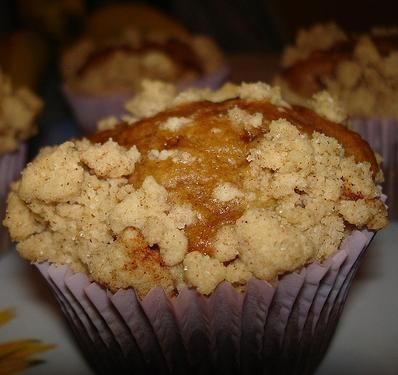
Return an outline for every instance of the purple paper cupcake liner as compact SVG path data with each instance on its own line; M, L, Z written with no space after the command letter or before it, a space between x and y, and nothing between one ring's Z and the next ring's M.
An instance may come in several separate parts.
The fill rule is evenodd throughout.
M301 343L305 349L306 353L300 354L306 359L300 365L298 373L310 374L313 373L325 354L333 335L345 303L351 283L359 267L361 258L373 237L368 236L366 245L363 250L358 251L358 249L349 253L347 259L339 265L337 261L336 266L340 266L332 288L329 292L321 313L317 315L314 340Z
M87 95L75 93L65 85L62 88L63 93L69 105L72 110L79 125L85 133L92 133L96 131L98 121L107 117L112 116L119 118L126 114L125 103L131 99L134 95L133 93L102 95ZM181 91L190 88L205 88L218 89L224 82L229 74L229 70L225 65L222 68L213 73L192 82L181 82L176 84L177 90Z
M393 119L369 119L353 118L351 121L351 128L358 133L369 143L371 147L383 157L383 169L385 180L383 187L383 191L388 197L387 203L389 210L389 219L398 219L398 194L397 190L398 184L398 121Z
M360 258L374 234L367 231L354 231L343 243L339 251L323 264L311 264L298 273L289 274L281 278L275 287L266 282L255 279L250 279L245 293L239 293L228 283L224 282L208 297L202 296L192 289L184 288L176 298L168 298L161 288L153 288L144 299L140 300L132 289L120 290L113 294L92 282L82 273L73 274L67 266L56 266L45 263L36 265L50 285L68 320L84 353L98 373L141 374L255 374L259 373L276 374L308 374L313 372L323 357L337 324L352 280L360 262Z
M0 156L0 226L0 252L10 247L11 243L6 229L2 224L6 211L6 201L10 183L14 181L18 178L21 171L24 166L26 160L27 148L26 144L22 143L15 151L4 154Z
M64 95L75 117L78 124L85 133L92 133L96 131L98 121L109 116L119 117L123 116L126 112L124 107L126 102L132 97L132 94L112 94L114 95L93 96L75 93L66 86L65 85L62 89Z

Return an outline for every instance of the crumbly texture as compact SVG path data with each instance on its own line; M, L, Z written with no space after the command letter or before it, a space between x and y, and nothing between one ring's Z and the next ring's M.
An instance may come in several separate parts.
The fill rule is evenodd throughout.
M61 63L61 69L67 85L75 92L94 95L126 92L133 93L138 90L143 79L161 80L167 82L178 83L182 85L218 70L223 64L223 57L217 46L209 39L203 36L173 35L161 35L157 32L149 33L141 33L133 29L129 29L116 40L95 40L87 37L82 39L64 53Z
M100 120L97 125L97 129L100 131L103 130L109 130L115 128L119 123L121 121L117 118L113 116L109 116Z
M24 88L17 88L13 87L9 79L0 72L0 154L12 151L17 148L19 143L35 133L36 128L34 123L35 119L42 108L42 104L41 100L28 90Z
M328 91L333 95L339 97L341 101L345 104L348 113L353 116L362 117L398 118L398 107L396 104L398 100L398 51L392 52L385 56L380 55L371 39L367 37L362 37L358 42L354 49L352 59L347 61L343 61L336 66L335 74L331 77L325 77L324 83Z
M312 32L317 28L302 32L298 35L307 35L309 39L313 38L314 42L309 44L296 42L296 46L287 48L282 59L282 64L286 69L275 79L275 83L281 86L285 95L294 103L303 104L313 94L318 90L326 90L334 97L339 99L344 105L348 114L355 117L394 118L398 118L398 108L396 104L398 99L398 51L397 47L398 29L375 30L366 35L349 39L344 43L344 38L330 38L329 43L322 44L317 42L317 33Z
M284 107L289 108L290 106L282 97L280 88L276 86L272 86L262 82L252 83L244 83L237 85L231 83L227 83L218 90L200 89L194 88L178 93L174 86L170 84L158 81L144 80L141 84L141 90L135 97L126 103L126 108L137 120L144 117L148 117L174 106L194 102L206 100L215 103L219 103L232 98L238 97L250 101L256 101L265 100L277 106L282 112ZM235 127L258 127L261 120L261 113L251 114L237 107L229 109L228 114L229 118ZM161 128L171 130L169 126L170 121L175 121L174 118L168 118L164 123L160 125Z
M138 120L131 126L124 124L94 135L89 139L77 140L42 150L38 157L23 171L21 179L13 185L8 200L8 209L5 221L21 255L34 262L47 260L53 263L69 265L73 270L86 272L94 280L111 289L134 287L142 298L152 287L161 286L170 295L174 295L185 286L196 288L200 293L208 295L223 281L231 282L238 290L243 290L251 276L276 283L280 275L298 270L311 262L324 260L336 252L342 241L354 227L376 230L386 225L386 211L373 177L376 173L372 151L365 158L361 153L369 146L344 127L330 122L307 109L291 108L282 100L278 91L263 84L245 84L241 86L228 85L217 92L195 91L172 96L168 86L153 85L153 98L163 112L157 112L151 103L149 117L138 115L147 112L147 107L139 97L135 104L141 103L132 114ZM353 149L343 147L347 138L358 145ZM150 84L142 95L150 97ZM191 100L196 95L199 101Z
M307 29L302 29L298 31L294 45L289 45L283 53L281 63L283 67L287 67L291 66L297 62L308 57L313 50L326 50L335 44L335 43L343 41L347 39L347 35L345 33L337 24L330 22L331 23L317 24Z
M347 115L344 107L340 101L334 97L327 91L322 91L313 95L313 96L310 102L310 106L315 112L329 120L338 123L342 123L346 121Z

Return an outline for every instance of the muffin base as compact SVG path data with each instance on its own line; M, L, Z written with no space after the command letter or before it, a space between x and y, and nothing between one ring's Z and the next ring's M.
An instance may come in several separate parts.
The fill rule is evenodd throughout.
M355 231L343 243L339 251L323 264L314 263L304 268L300 272L282 276L275 288L266 282L255 279L250 280L245 293L239 293L229 284L225 282L219 285L209 297L202 296L192 289L184 288L176 298L168 298L160 288L152 289L144 299L140 300L132 289L120 290L113 294L90 280L82 273L75 274L66 266L56 266L43 263L36 265L48 282L76 336L78 342L89 361L99 374L113 373L160 374L253 374L257 373L282 374L308 374L313 372L320 362L329 344L346 299L349 287L359 265L360 259L375 233L365 231Z
M389 214L389 218L394 220L398 218L398 196L397 192L398 184L398 121L390 119L373 119L353 118L350 122L351 128L362 136L370 145L373 149L383 157L383 169L385 180L383 187L383 191L387 196L387 203Z
M16 150L0 156L0 174L1 178L0 183L0 252L10 247L11 243L8 233L4 226L2 224L6 211L6 201L10 183L14 181L19 177L20 173L26 162L27 148L26 144L22 142Z

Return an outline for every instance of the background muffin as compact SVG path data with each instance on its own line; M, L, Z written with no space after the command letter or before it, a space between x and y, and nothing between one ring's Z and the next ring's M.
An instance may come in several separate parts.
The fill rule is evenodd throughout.
M234 371L246 367L248 372L261 368L315 366L322 355L319 351L308 364L308 356L292 357L289 363L281 361L280 354L290 355L296 340L305 339L316 345L329 337L317 338L317 330L311 329L302 337L305 326L319 320L333 328L339 314L322 315L322 306L329 306L328 311L340 311L356 262L372 235L364 229L377 230L386 225L386 212L377 187L378 165L371 149L358 135L308 109L290 106L281 97L278 89L262 84L225 85L220 91L192 90L177 95L173 86L147 82L142 93L127 105L136 119L132 125L122 124L86 139L68 142L60 146L44 149L13 186L5 221L21 255L35 262L48 261L83 273L72 276L68 268L40 265L44 275L51 281L67 315L88 313L93 320L76 329L86 338L100 313L108 324L99 334L109 335L103 359L108 366L127 366L130 361L142 366L199 371L202 366ZM134 319L149 319L156 332L141 334ZM136 341L115 333L126 323ZM137 353L158 360L142 364ZM111 343L123 338L128 343L118 348ZM108 297L98 284L116 293ZM88 299L96 306L87 313ZM125 354L136 344L139 352ZM119 354L125 359L121 362L113 361ZM140 310L132 316L127 309ZM78 295L78 305L71 303Z
M65 93L79 121L89 130L94 130L96 122L107 115L119 115L124 112L123 103L138 90L143 79L154 79L176 84L180 89L191 86L217 88L224 80L227 73L224 60L220 50L208 37L192 35L181 26L168 17L145 5L117 4L98 9L87 19L86 34L64 53L61 60L61 69L65 84ZM135 18L141 21L134 22Z
M25 30L20 30L0 38L0 67L4 74L8 76L16 87L25 87L35 91L38 87L49 60L49 48L44 39L38 33ZM29 59L29 66L25 63Z
M307 31L303 30L297 36L296 45L287 47L282 58L282 65L284 69L277 79L283 86L287 93L291 93L298 101L302 101L319 91L326 90L343 101L348 112L352 116L359 117L398 118L398 109L395 103L398 95L398 30L372 30L368 35L354 36L348 36L337 26L333 24L325 25L317 25Z
M374 29L366 35L351 36L346 34L334 24L317 25L307 31L302 31L297 35L296 45L287 48L282 58L283 69L274 81L280 85L287 96L296 103L305 103L315 92L326 89L343 103L350 117L350 124L357 131L371 144L373 148L383 156L386 180L385 189L389 195L390 211L394 218L398 213L398 199L395 200L394 187L397 183L397 156L396 152L398 143L396 126L398 113L398 31L394 29Z
M9 183L17 178L25 162L26 154L26 146L24 142L28 138L35 133L35 126L34 122L42 107L41 101L32 93L26 89L13 87L10 80L0 70L0 174L1 178L0 189L0 218L3 219L5 212L5 203ZM0 230L0 250L4 250L10 244L7 233L1 225Z

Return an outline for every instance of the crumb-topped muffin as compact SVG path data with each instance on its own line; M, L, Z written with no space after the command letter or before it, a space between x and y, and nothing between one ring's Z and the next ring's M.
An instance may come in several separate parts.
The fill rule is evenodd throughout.
M9 78L0 71L0 155L15 150L20 143L24 141L36 131L34 121L42 107L42 101L26 88L14 88Z
M61 68L67 87L77 93L96 95L115 93L133 93L138 89L143 79L153 79L182 84L187 84L202 77L213 73L223 67L223 59L221 53L217 47L209 38L202 36L192 36L188 34L168 34L164 32L154 31L145 33L129 28L119 36L97 39L87 36L82 38L64 53L61 62Z
M275 283L279 276L300 269L309 263L325 260L337 251L342 241L355 228L377 230L387 225L386 210L377 187L378 165L371 149L357 134L309 109L290 105L281 97L279 89L262 83L237 85L227 84L218 91L190 90L176 95L174 87L158 82L146 82L142 92L127 105L132 114L131 124L123 123L93 135L89 139L73 140L59 146L45 148L23 172L20 180L14 184L8 199L8 211L5 221L21 255L34 262L48 261L52 263L69 265L74 271L83 271L96 281L112 290L133 287L142 298L155 286L162 286L168 295L175 295L183 286L193 287L203 294L208 295L224 280L243 290L248 280L253 277Z
M324 25L316 25L307 30L303 30L298 33L295 45L287 47L282 58L282 70L274 82L282 86L284 92L292 100L298 103L302 103L313 94L325 89L343 102L350 116L361 117L398 118L398 107L396 103L398 99L398 29L373 29L368 34L358 35L348 35L335 24Z

